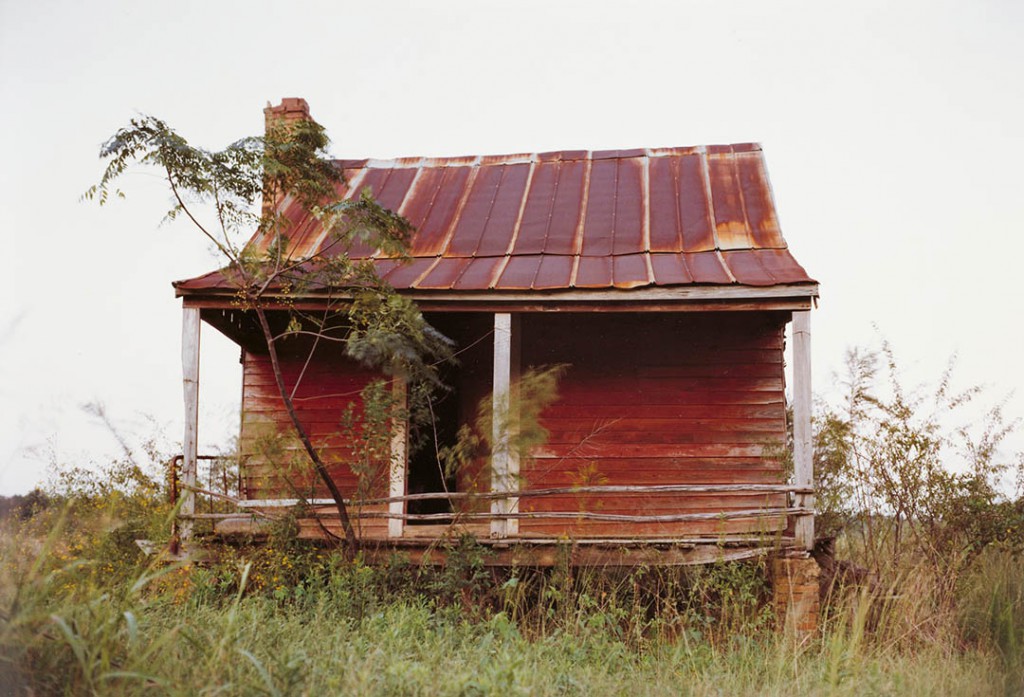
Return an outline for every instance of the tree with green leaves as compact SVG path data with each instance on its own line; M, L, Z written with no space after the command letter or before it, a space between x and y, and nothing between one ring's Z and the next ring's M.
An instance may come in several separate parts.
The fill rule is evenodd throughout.
M124 195L116 185L129 168L138 165L158 168L169 187L173 202L165 217L169 220L184 218L215 248L224 264L220 274L232 284L239 309L254 313L270 359L277 388L295 432L317 475L331 495L350 552L359 545L342 494L298 417L280 365L278 343L296 335L312 335L315 341L343 342L347 355L367 366L409 380L414 397L439 384L436 366L451 357L451 342L431 327L411 300L397 293L377 275L372 260L351 258L349 251L356 243L365 244L390 257L406 260L411 228L407 220L378 204L368 190L347 200L338 197L344 174L327 153L329 141L324 129L312 120L275 118L272 113L263 136L244 138L217 152L193 146L162 120L148 115L133 119L104 143L99 156L108 163L100 180L83 195L102 204ZM288 198L301 202L323 227L327 241L312 255L296 255L289 238L290 222L278 204ZM315 287L333 308L322 313L303 312L287 301ZM287 328L277 332L268 318L268 310L287 313Z
M858 348L847 351L845 373L839 380L844 392L841 405L822 404L815 423L815 471L818 478L820 528L827 536L848 533L862 537L861 547L870 566L877 571L889 560L895 568L903 555L927 562L952 588L958 574L988 546L997 545L1020 551L1024 546L1024 453L1001 453L1000 447L1022 422L1004 414L1005 399L979 411L980 417L970 418L971 409L978 411L986 395L981 386L953 389L953 360L935 385L921 385L909 390L903 385L894 352L886 341L879 352ZM1016 473L1018 480L1015 492L1009 478Z

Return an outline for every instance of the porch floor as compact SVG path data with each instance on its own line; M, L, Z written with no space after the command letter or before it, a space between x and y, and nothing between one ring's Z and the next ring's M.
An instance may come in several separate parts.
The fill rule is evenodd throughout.
M402 537L389 537L384 526L372 526L358 531L362 550L371 562L384 561L395 552L404 553L412 563L444 563L451 543L467 535L490 551L484 563L489 566L552 566L567 563L573 566L675 566L704 564L766 556L807 556L792 535L733 535L682 537L660 537L614 536L569 538L564 536L520 535L492 538L488 524L465 523L455 525L410 525L405 527ZM227 539L262 535L267 523L251 515L220 519L215 526L215 535ZM313 524L302 526L300 537L312 540L327 540L327 535L311 520Z

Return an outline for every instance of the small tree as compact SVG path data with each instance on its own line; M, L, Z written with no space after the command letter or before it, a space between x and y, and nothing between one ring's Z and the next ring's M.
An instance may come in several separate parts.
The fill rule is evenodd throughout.
M269 118L264 136L244 138L217 152L192 146L161 119L145 115L131 120L104 144L99 156L108 163L100 181L86 192L84 198L105 204L111 196L124 197L115 184L132 165L154 166L162 172L173 198L165 220L183 217L214 246L224 264L221 273L234 290L237 307L255 314L271 363L276 386L296 434L317 475L331 494L350 551L359 544L341 493L299 419L279 361L278 343L289 336L310 335L314 341L344 342L346 354L365 365L411 381L413 396L438 383L435 366L451 356L450 342L429 325L411 300L398 294L377 275L372 260L350 258L349 251L356 242L381 250L386 256L406 260L411 227L405 219L379 205L368 190L346 201L339 198L338 189L344 182L342 171L326 154L329 141L322 126L308 119ZM312 213L327 234L327 242L312 254L298 255L288 237L290 223L278 205L288 197L298 200ZM315 288L325 300L325 311L316 313L298 311L289 300ZM267 309L284 312L288 321L284 331L274 331Z
M978 402L984 391L977 386L958 391L952 388L952 362L936 384L908 391L901 383L897 362L890 346L884 342L880 353L854 348L847 353L844 401L839 407L823 405L815 422L815 468L819 482L822 531L833 534L849 528L862 532L869 561L877 570L887 558L897 565L904 554L925 561L951 584L960 570L989 544L1024 545L1021 529L1022 498L1015 501L1006 489L1006 477L1014 472L1014 462L1000 457L999 447L1021 422L1004 416L1002 402L985 410L977 423L971 422L964 408ZM1024 462L1017 453L1018 469Z

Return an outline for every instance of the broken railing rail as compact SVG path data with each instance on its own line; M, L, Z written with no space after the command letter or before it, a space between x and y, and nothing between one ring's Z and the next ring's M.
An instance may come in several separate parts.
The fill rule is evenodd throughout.
M694 513L660 514L623 514L592 511L559 511L453 512L422 514L363 509L363 507L402 502L431 500L472 501L515 498L520 499L571 494L632 494L645 495L671 493L741 493L754 494L787 493L795 495L813 493L813 488L789 484L726 484L720 485L701 484L639 485L602 485L548 488L516 491L513 497L506 492L438 492L411 494L400 496L344 500L354 519L394 519L406 521L486 521L498 519L544 519L585 520L633 523L664 523L727 520L762 517L792 516L800 517L813 515L813 510L798 506L771 507ZM275 517L260 509L289 508L297 506L324 507L335 505L332 499L262 499L242 500L197 487L188 487L193 493L214 497L236 505L245 513L197 513L186 517L194 519L222 519L247 514L268 518Z
M179 474L184 458L183 453L173 457L168 464L168 497L172 508L177 508L182 489L195 493L199 493L237 505L240 500L227 494L227 480L224 476L224 494L218 494L212 491L182 484L179 480ZM171 536L169 544L169 550L172 555L176 555L180 552L181 533L179 527L179 520L189 520L217 514L198 514L194 513L186 515L178 513L171 522ZM196 461L205 461L230 460L232 456L216 455L196 455ZM241 494L241 468L239 466L235 483L235 491Z
M184 456L180 454L173 457L168 465L169 489L169 497L171 505L176 505L180 494L180 489L184 488L195 491L196 486L184 487L179 483L179 473ZM196 455L197 461L210 461L231 460L236 459L230 455ZM233 483L235 492L241 492L241 469L240 467ZM201 492L216 498L223 496L208 490ZM224 496L228 492L227 479L223 476L224 486ZM238 499L228 498L233 501Z
M363 511L355 510L349 513L352 518L375 519L395 519L421 521L447 521L455 519L466 521L504 519L557 519L639 523L644 522L682 522L728 520L743 518L779 516L784 515L809 515L813 512L809 509L796 507L775 507L754 509L678 514L617 514L586 511L539 511L494 513L490 512L460 512L425 514L401 514L384 511Z
M793 493L798 494L814 492L814 488L789 484L730 484L726 485L700 484L673 484L669 485L593 485L517 490L513 492L433 492L361 499L345 499L344 503L349 506L361 506L402 502L432 500L487 500L507 498L524 498L570 494L612 493L641 494L674 493ZM333 499L253 499L241 501L240 505L248 507L289 507L303 503L314 506L334 505Z

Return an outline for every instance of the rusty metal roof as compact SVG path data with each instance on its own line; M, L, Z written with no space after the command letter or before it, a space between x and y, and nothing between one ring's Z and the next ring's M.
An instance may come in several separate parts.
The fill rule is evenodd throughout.
M815 283L791 255L780 231L761 147L755 143L672 148L595 151L569 151L493 156L339 161L347 182L338 193L346 199L368 187L382 205L406 217L415 229L410 248L412 263L400 264L364 246L350 249L350 257L373 258L381 275L396 289L434 291L505 291L627 288L688 285L726 285L765 286ZM290 255L294 258L329 252L330 241L317 221L299 203L285 199L281 211L292 222ZM175 284L180 294L230 287L218 272Z

